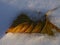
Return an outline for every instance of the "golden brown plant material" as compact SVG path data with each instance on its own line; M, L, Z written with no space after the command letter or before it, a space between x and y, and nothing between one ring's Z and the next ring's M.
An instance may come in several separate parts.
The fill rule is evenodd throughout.
M10 32L15 33L37 33L50 35L54 35L56 33L52 30L54 29L58 32L60 32L60 29L50 22L46 16L44 17L47 18L43 21L39 20L40 21L35 22L31 20L29 20L31 19L26 16L22 14L24 16L20 16L19 19L15 20L12 25L6 32L6 33Z
M50 35L54 35L55 32L53 32L53 29L57 31L58 32L60 32L60 29L49 21L50 20L46 19L46 23L44 27L41 32L41 33Z
M30 25L28 22L27 23L23 25L23 28L18 32L22 33L26 31Z
M53 31L51 30L54 28L51 28L52 24L50 27L50 23L49 25L48 20L46 20L46 23L44 27L41 32L43 34L54 35Z
M25 33L31 33L32 29L33 31L34 25L32 22L31 25L26 29Z
M32 33L37 33L35 32L39 33L41 30L43 24L40 22L39 22L34 26L34 30L33 28Z

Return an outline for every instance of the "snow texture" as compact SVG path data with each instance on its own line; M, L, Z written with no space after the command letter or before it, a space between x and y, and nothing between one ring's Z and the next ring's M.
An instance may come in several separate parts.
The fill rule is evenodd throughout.
M37 34L36 33L34 34L35 33L31 34L22 34L24 33L21 34L17 33L15 34L11 33L7 33L2 39L1 37L0 44L1 45L60 45L60 35L58 36L53 37L45 35Z
M31 10L33 12L35 9L36 11L42 11L42 12L46 12L46 11L54 8L60 6L60 0L0 0L0 34L1 36L4 35L4 33L8 28L11 24L13 20L16 18L16 16L19 16L17 14L20 13L22 10L25 11L25 10ZM46 36L46 35L40 35L40 34L12 34L12 33L5 34L5 36L4 36L0 39L0 45L60 45L60 34L56 35L55 37ZM51 19L51 22L56 25L60 28L60 8L53 12L51 15L51 18L50 19ZM36 15L33 15L31 14L31 15L28 15L33 18L33 17L36 17L39 18L39 16L37 16L37 14ZM29 14L30 14L30 13Z

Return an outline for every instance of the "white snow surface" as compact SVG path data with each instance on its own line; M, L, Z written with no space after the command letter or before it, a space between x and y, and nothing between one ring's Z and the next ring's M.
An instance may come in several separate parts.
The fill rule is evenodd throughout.
M30 10L33 11L36 10L36 11L42 11L42 12L45 12L49 10L50 10L56 7L60 6L60 0L0 0L1 2L6 3L6 5L10 5L10 6L15 8L16 7L18 10L24 10L25 11L25 10ZM60 20L60 8L53 12L51 15L52 15L51 20L54 24L57 25L58 27L60 27L60 21L59 20ZM34 16L38 18L41 18L39 16L36 16L36 15L30 15L30 17L34 17ZM11 8L10 8L11 9ZM12 10L11 11L12 11ZM14 12L14 11L13 11Z
M17 33L15 34L11 33L7 33L2 39L1 37L0 44L1 45L60 45L60 36L57 36L53 37L45 35L38 34L34 33L36 34L22 34L24 33L21 34Z
M0 28L0 30L6 25L8 24L9 25L10 24L10 19L17 15L13 15L13 13L15 10L14 11L12 7L14 7L14 8L16 7L17 8L17 10L24 10L25 9L25 10L28 10L29 9L33 11L34 10L45 12L46 11L54 8L60 6L60 0L0 0L1 3L5 3L6 5L10 5L8 7L11 6L11 8L6 8L6 6L5 6L5 8L3 7L2 9L4 8L6 11L3 10L3 12L1 11L2 13L0 13L0 14L2 18L0 18L0 20L2 20L0 23L2 25L0 27L2 27L2 28ZM13 34L13 33L8 33L4 35L3 37L0 39L0 45L60 45L60 34L57 34L57 35L52 37L51 36L47 36L47 35L41 35L41 34ZM51 22L56 25L60 28L60 9L59 9L53 12L53 13L51 14L53 16L51 17ZM4 22L4 19L6 22ZM12 14L10 12L12 12ZM3 15L6 15L6 16ZM35 15L32 15L35 16ZM4 28L5 29L6 27ZM2 22L3 21L3 23ZM7 22L9 22L7 23ZM3 23L5 23L3 24ZM7 12L8 12L8 13ZM2 15L1 14L2 14ZM9 15L10 14L10 15ZM4 17L3 16L4 16ZM7 17L6 17L7 16ZM38 18L38 17L37 17ZM2 19L3 19L3 20ZM5 19L6 19L6 20Z

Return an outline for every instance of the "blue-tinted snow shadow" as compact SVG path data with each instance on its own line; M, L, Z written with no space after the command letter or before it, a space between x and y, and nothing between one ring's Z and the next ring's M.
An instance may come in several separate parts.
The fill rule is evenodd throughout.
M19 9L13 6L9 5L6 3L4 3L0 2L0 35L1 37L11 24L13 20L14 20L17 15L19 11Z
M34 20L37 20L35 18L40 16L37 16L37 13L35 13L35 12L28 9L22 9L20 10L14 6L12 6L6 3L2 3L2 2L0 2L0 37L3 36L5 34L5 32L10 26L14 19L18 16L18 14L20 14L21 12L29 13L29 17L32 17ZM36 10L35 11L36 11ZM33 17L34 17L34 18Z

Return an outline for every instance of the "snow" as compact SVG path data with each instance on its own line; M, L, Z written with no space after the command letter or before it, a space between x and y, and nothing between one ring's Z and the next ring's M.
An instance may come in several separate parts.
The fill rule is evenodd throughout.
M26 34L22 33L22 34L17 33L15 34L11 33L7 33L2 39L1 37L0 44L1 45L60 45L59 41L60 43L60 35L58 36L53 37L45 35L37 34L36 33L30 34Z
M11 24L13 20L14 20L16 16L19 16L17 14L21 12L19 11L25 10L23 11L28 10L30 10L35 11L33 10L39 11L46 12L46 11L54 8L60 6L60 0L0 0L0 34L1 36L4 35L4 32L6 31ZM60 38L60 35L56 35L55 37L50 37L45 35L35 34L16 34L8 33L7 35L6 33L5 36L3 36L0 40L0 45L59 45L60 43L59 44L60 40L59 42ZM60 9L59 9L55 11L50 15L52 15L51 20L52 23L56 25L60 28ZM32 17L32 16L33 15L29 16ZM33 17L35 16L34 14ZM38 19L38 16L37 17Z

